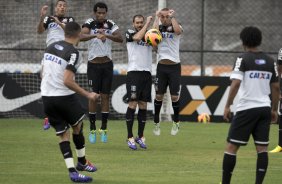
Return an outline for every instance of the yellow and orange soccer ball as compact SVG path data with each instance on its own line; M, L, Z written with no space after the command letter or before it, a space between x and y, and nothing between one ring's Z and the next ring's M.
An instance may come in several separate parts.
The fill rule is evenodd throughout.
M155 29L151 29L147 31L145 35L145 39L146 43L152 46L157 46L162 40L162 35L159 30Z
M198 122L201 123L209 123L210 122L210 118L209 114L205 113L201 113L203 114L198 115Z

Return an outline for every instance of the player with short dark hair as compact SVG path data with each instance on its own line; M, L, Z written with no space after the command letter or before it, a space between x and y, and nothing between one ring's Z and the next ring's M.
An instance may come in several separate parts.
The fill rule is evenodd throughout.
M156 16L153 27L159 30L162 34L162 41L158 45L157 59L158 63L157 68L157 72L155 82L156 97L154 101L154 111L155 109L154 119L155 127L153 131L155 135L160 135L160 120L159 118L164 94L166 93L167 87L169 87L172 102L172 106L174 111L173 121L173 125L171 131L171 135L176 135L179 130L179 102L180 88L181 68L179 52L179 47L180 43L181 35L183 31L182 26L179 24L174 15L175 11L171 9L165 8L156 12ZM159 21L161 23L159 26Z
M101 114L102 123L99 132L101 136L101 141L106 143L108 139L107 134L107 125L109 114L109 95L110 95L113 76L113 66L111 48L112 50L112 42L123 42L122 36L119 30L119 28L112 20L106 19L108 9L106 4L102 2L99 2L95 4L93 9L95 18L91 18L87 20L83 25L82 32L85 35L89 35L91 37L80 39L84 41L88 41L88 64L87 69L88 83L94 92L101 94ZM89 101L89 111L90 129L89 140L91 144L96 142L96 123L97 100L93 101Z
M78 98L75 93L77 93L91 100L96 100L98 94L86 91L77 84L74 79L77 69L80 64L78 51L74 46L78 44L81 30L80 25L75 22L70 22L65 25L65 40L52 43L51 45L47 47L44 56L42 63L42 71L41 92L45 114L48 116L51 125L55 130L57 135L60 139L59 145L67 167L69 172L70 179L75 182L88 182L92 181L92 178L78 173L78 171L83 171L94 172L98 169L88 161L86 160L85 153L85 141L82 129L83 119L85 115ZM72 135L73 141L75 145L78 162L76 168L74 165L72 151L70 145L70 133L69 129L71 126L73 130Z
M279 123L278 142L278 144L272 151L271 149L270 153L275 153L282 152L282 97L281 99L282 93L282 82L281 78L282 70L282 48L281 48L278 53L277 61L278 65L278 71L280 79L280 102L279 113L280 111L279 119L278 123Z
M64 39L64 28L66 23L75 21L73 17L66 17L65 15L67 11L67 2L64 0L57 0L55 7L55 15L51 16L46 16L48 8L47 4L41 8L40 17L40 21L37 27L37 31L40 35L41 34L46 30L47 30L47 35L46 42L47 46L57 41L65 40Z
M144 36L149 26L152 19L152 16L147 17L146 24L144 21L144 17L141 15L135 15L133 18L133 29L128 29L126 33L126 38L128 54L128 70L126 82L127 95L129 102L128 107L126 113L126 122L128 135L128 139L127 143L130 149L136 150L137 148L135 142L139 144L141 148L146 149L147 147L145 143L144 131L146 122L147 102L151 102L151 93L152 79L151 75L152 65L152 46L148 45L145 41ZM138 123L138 136L134 139L132 128L133 129L134 116L138 104L139 109L137 117Z
M234 65L233 71L230 78L232 80L228 97L224 112L224 119L229 120L231 114L230 108L236 95L238 94L238 103L236 107L236 113L233 119L228 133L226 149L224 153L223 164L222 184L229 184L236 162L236 156L237 152L241 146L247 145L250 135L253 137L257 153L256 180L255 184L260 184L262 183L266 173L268 164L268 156L267 149L269 142L269 137L270 121L276 121L279 97L279 87L277 66L273 59L264 53L259 51L258 47L261 43L262 37L261 31L255 27L245 27L240 34L245 53L238 57ZM269 97L270 93L272 102Z

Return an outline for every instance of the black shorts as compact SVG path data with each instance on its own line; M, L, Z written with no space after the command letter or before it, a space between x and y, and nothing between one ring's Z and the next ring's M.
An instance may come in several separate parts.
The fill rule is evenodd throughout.
M49 97L43 96L42 98L44 110L45 113L48 117L51 126L55 128L57 136L63 133L72 126L76 126L83 119L85 115L84 111L79 101L77 96L74 94L73 95L63 96L53 97Z
M271 118L271 108L269 107L258 107L237 112L233 119L230 127L228 136L227 141L233 144L238 145L247 145L250 135L252 135L255 143L257 145L263 145L267 146L269 143L269 134Z
M106 94L110 94L112 85L113 75L113 63L111 60L110 62L102 63L94 63L88 62L87 73L88 79L88 83L91 88L93 92L98 93Z
M174 65L170 65L160 64L160 62L157 66L157 72L155 82L155 86L156 94L165 94L167 89L167 86L169 86L171 96L172 95L174 95L179 96L180 90L181 69L181 67L180 63Z
M126 83L127 95L129 101L138 101L151 102L151 96L152 80L151 73L147 71L131 71L127 73Z

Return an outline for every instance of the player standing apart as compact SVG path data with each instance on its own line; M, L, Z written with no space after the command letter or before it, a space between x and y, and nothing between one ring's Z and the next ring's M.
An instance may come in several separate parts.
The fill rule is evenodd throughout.
M64 35L64 28L66 23L69 22L73 22L75 18L71 17L65 17L65 15L67 11L67 4L65 0L57 0L55 7L55 15L53 16L46 16L47 14L48 6L46 5L41 8L40 15L40 20L37 27L37 32L38 34L42 34L45 30L47 31L47 35L46 42L47 46L57 41L59 41L64 40L65 36ZM50 128L50 126L48 118L45 118L43 127L45 131L46 130Z
M282 152L282 101L281 97L282 95L282 91L281 87L282 87L281 83L282 83L281 77L282 71L282 47L279 51L278 56L278 60L277 58L278 64L278 71L280 79L280 106L279 113L280 111L279 119L280 117L279 121L279 125L278 140L278 144L274 149L269 152L271 153L275 153Z
M108 8L106 4L101 2L95 4L93 9L95 18L90 18L83 24L82 33L87 34L94 35L95 38L89 39L81 39L84 41L88 41L88 66L87 68L88 82L93 91L101 95L101 113L102 123L99 132L101 136L101 141L105 143L108 139L107 134L107 124L109 113L109 97L111 89L113 74L113 65L111 52L112 46L112 42L123 42L122 36L120 33L119 28L112 20L106 19ZM96 142L96 125L97 99L93 101L91 99L89 102L89 109L90 129L89 140L92 144Z
M239 101L236 107L236 114L232 120L227 139L227 143L223 159L223 163L222 184L229 184L231 179L232 173L236 163L236 156L238 149L242 146L247 145L250 135L252 135L256 146L257 155L256 176L256 184L260 184L262 183L266 173L268 164L268 154L267 149L269 142L269 137L270 121L276 121L279 97L279 87L277 66L273 59L257 49L261 43L262 37L261 31L255 27L245 27L240 34L245 53L238 57L234 65L233 71L230 77L232 81L229 94L224 112L224 118L229 122L230 112L230 108L237 93ZM272 102L268 96L271 94Z
M146 24L144 21L144 17L141 15L135 15L133 18L133 29L128 29L126 33L126 37L128 54L128 70L126 83L127 93L129 103L126 114L126 121L128 136L128 140L127 142L130 149L136 150L137 148L135 141L139 144L141 148L146 149L147 147L145 143L144 131L146 122L147 102L151 102L151 93L152 79L151 75L152 65L152 46L148 45L145 41L144 36L147 30L152 19L152 16L147 17ZM133 128L134 117L137 105L139 108L137 117L138 123L138 136L134 139L132 128Z
M156 97L154 101L154 107L155 111L154 118L155 127L153 131L155 135L160 135L160 119L159 119L164 93L165 95L168 86L169 86L174 113L173 120L173 125L171 131L171 135L176 135L179 130L179 104L181 69L179 51L180 40L183 29L174 16L175 11L167 8L165 8L160 11L156 11L156 16L153 27L160 30L162 34L162 41L158 46L157 61L158 61L156 78L155 83ZM162 23L159 25L159 21Z
M74 79L79 64L79 52L73 47L79 42L81 29L79 24L72 22L65 25L65 40L63 41L56 42L47 47L44 56L42 64L43 66L42 71L41 92L45 114L48 116L51 125L55 130L57 135L60 139L59 145L67 167L69 172L70 179L75 182L88 182L92 181L92 178L78 173L78 171L84 171L93 172L98 169L85 159L85 141L82 129L83 119L85 115L78 99L75 94L76 93L86 97L90 100L94 100L97 98L98 94L86 91L77 84ZM72 137L75 145L78 162L75 168L74 164L72 152L70 145L70 133L69 129L71 126L73 130Z

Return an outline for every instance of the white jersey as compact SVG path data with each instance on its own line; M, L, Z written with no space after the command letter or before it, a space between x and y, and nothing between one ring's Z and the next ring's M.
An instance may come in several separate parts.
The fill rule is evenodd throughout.
M71 71L75 73L79 65L80 65L79 60L79 52L75 49L73 45L64 41L60 41L54 43L47 47L42 61L43 69L42 73L41 90L41 96L65 96L70 95L76 93L64 85L64 72L66 69Z
M144 38L138 42L133 40L133 36L137 33L137 31L129 29L126 33L126 38L127 44L126 42L128 53L128 72L133 71L147 71L151 72L152 68L152 47L145 42Z
M165 26L161 25L160 24L159 29L162 35L162 40L158 45L157 61L159 62L159 61L164 59L168 59L176 63L180 63L180 56L179 51L180 41L181 35L179 35L175 34L172 24L171 26ZM181 29L183 28L180 25Z
M87 41L88 45L88 61L90 61L97 57L102 57L106 56L111 59L112 59L112 55L111 51L112 47L112 40L108 39L107 39L103 42L102 40L97 38L90 39L92 40ZM92 18L90 18L84 23L82 27L88 27L86 28L90 29L90 34L97 34L98 32L98 30L103 30L105 34L112 35L115 31L119 29L119 27L111 20L106 20L103 22L102 23L97 21Z
M274 82L278 82L278 75L277 66L273 59L261 52L248 52L239 57L238 57L234 65L233 71L229 79L236 79L241 80L240 87L238 93L238 103L235 111L240 111L253 108L262 107L270 107L271 102L269 96L271 91L270 87L270 83Z
M48 16L47 15L44 19L43 24L46 31L47 29L47 36L46 41L47 47L51 44L55 42L60 41L65 39L64 32L63 28L58 24L56 23L54 19ZM69 22L73 22L75 20L71 17L58 17L59 21L65 24Z

